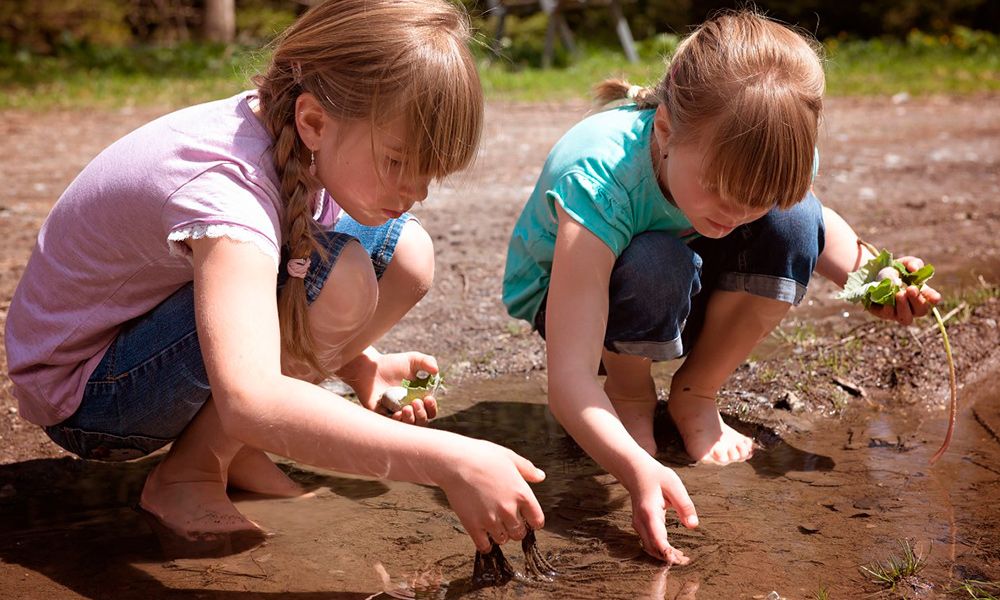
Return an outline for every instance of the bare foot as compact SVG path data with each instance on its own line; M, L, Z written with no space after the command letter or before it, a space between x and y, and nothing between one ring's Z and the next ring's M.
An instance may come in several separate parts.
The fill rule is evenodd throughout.
M245 445L231 461L228 472L228 485L233 488L264 495L279 497L297 497L306 494L305 490L279 469L263 451Z
M224 483L210 476L200 478L193 473L191 480L181 480L165 474L162 461L148 476L140 498L138 508L148 519L168 555L179 556L200 556L229 554L258 545L266 536L259 526L241 514L226 495Z
M673 392L667 403L668 410L683 439L687 453L698 462L722 465L745 461L751 457L753 452L753 440L741 434L724 423L716 405L714 396L706 396Z
M655 389L635 396L627 396L616 391L614 382L605 385L605 391L623 425L636 443L648 453L655 456L657 448L653 432L653 418L657 401Z

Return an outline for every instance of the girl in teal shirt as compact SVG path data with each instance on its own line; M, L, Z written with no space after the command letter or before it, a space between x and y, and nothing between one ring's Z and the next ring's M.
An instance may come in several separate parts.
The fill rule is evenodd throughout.
M814 271L843 286L849 273L871 257L848 224L811 194L824 83L823 67L814 45L790 29L751 12L733 12L704 23L678 46L663 80L650 90L612 79L598 86L598 99L604 103L628 98L634 102L590 117L573 128L555 145L511 237L504 280L504 301L511 315L531 322L547 341L550 410L579 444L630 491L634 525L648 554L675 564L688 559L668 543L664 520L667 506L673 506L685 527L699 523L692 501L675 472L656 461L652 419L657 396L650 369L652 361L687 357L671 381L667 407L693 460L723 464L749 459L754 442L725 424L714 401L718 390L762 338L777 326L791 306L801 301ZM876 315L906 324L927 313L941 297L933 289L909 287L896 298L896 306L875 310ZM918 258L901 259L913 271L923 265Z

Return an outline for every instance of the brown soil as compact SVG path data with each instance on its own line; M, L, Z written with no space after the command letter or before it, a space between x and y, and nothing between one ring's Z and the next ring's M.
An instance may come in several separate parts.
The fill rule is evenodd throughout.
M498 296L509 231L552 142L587 112L584 105L491 105L482 156L474 170L435 190L418 212L438 247L436 283L429 295L382 343L384 350L419 349L437 355L452 388L437 426L513 444L549 471L551 479L537 490L550 521L539 542L569 574L566 587L539 588L537 597L693 597L699 585L709 597L764 597L773 588L786 597L812 597L821 584L841 597L875 589L858 576L857 566L894 552L896 540L907 538L928 546L938 562L903 592L916 597L939 597L953 579L1000 578L1000 521L988 507L996 493L1000 419L995 412L1000 310L995 283L999 280L1000 97L930 98L895 104L886 99L828 101L817 193L872 242L901 254L919 254L939 269L933 283L950 301L967 303L949 321L965 408L954 450L933 470L925 462L943 438L948 376L940 339L929 318L910 328L886 326L834 298L834 286L817 280L806 299L722 392L723 405L778 449L754 465L724 471L685 468L682 475L703 515L702 529L673 534L697 558L693 566L668 577L636 554L624 491L585 459L544 411L544 346L525 324L506 317ZM382 587L371 566L381 560L394 578L430 564L454 594L471 571L470 546L435 491L292 470L324 491L318 501L291 508L277 501L240 503L241 509L281 534L261 550L222 562L165 563L149 550L150 536L129 507L150 461L112 466L73 461L18 415L5 372L0 384L0 533L0 597L225 596L247 591L264 596L365 598ZM55 198L83 166L108 143L159 113L149 109L112 112L0 113L0 181L0 326L40 225ZM108 568L112 589L89 579ZM673 366L666 364L657 370L662 385ZM772 531L775 522L791 527L793 535ZM787 513L792 488L800 510ZM665 458L682 465L673 446ZM523 439L532 433L553 443Z

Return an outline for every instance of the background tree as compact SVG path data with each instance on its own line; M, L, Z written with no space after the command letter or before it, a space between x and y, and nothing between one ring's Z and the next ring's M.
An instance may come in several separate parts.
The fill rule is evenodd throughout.
M209 42L230 43L235 39L236 27L236 21L235 0L205 0L204 12L203 31L204 38Z

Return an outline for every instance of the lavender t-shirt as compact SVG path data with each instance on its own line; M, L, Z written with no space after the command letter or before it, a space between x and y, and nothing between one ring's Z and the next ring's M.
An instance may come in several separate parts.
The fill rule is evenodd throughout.
M146 313L194 277L186 239L224 236L251 244L273 258L277 269L281 244L279 183L269 148L272 140L247 104L255 92L245 92L231 98L194 106L166 115L126 135L99 154L70 185L48 215L9 308L5 338L9 371L23 418L41 425L55 424L74 414L80 403L85 384L124 323ZM316 214L328 225L335 219L338 209L325 193Z

